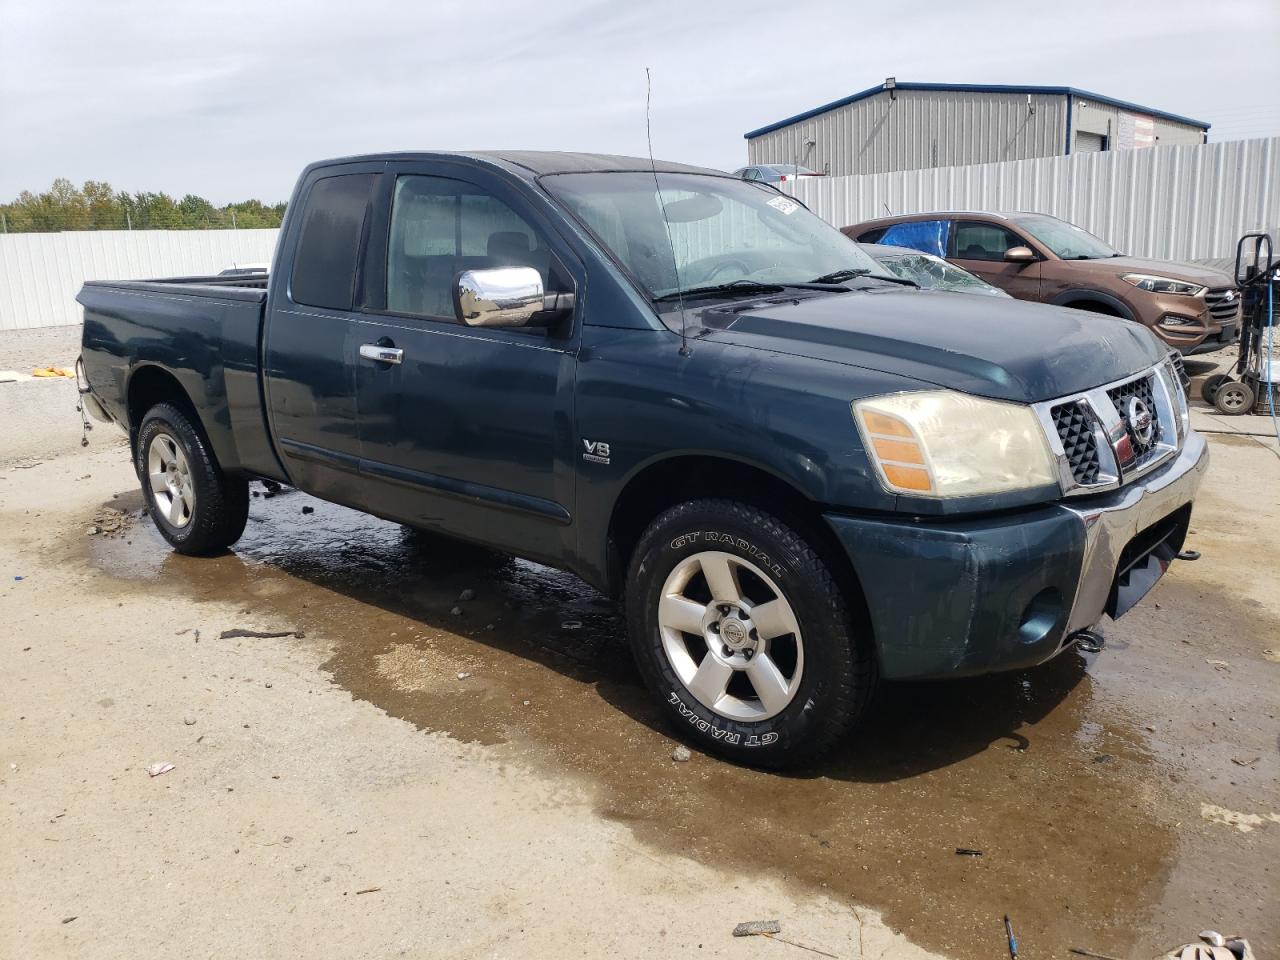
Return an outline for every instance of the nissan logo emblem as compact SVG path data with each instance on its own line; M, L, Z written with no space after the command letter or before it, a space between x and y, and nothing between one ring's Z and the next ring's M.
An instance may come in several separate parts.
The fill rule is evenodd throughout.
M1151 412L1146 403L1139 398L1135 396L1129 399L1127 406L1127 417L1130 428L1137 440L1145 446L1149 445L1152 441L1154 433L1154 422Z

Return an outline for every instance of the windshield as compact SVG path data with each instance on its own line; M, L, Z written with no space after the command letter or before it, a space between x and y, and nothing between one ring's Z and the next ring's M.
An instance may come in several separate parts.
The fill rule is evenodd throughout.
M881 277L891 276L849 239L795 201L770 188L730 177L680 173L657 173L639 172L552 174L540 182L586 224L653 299L704 288L739 283L746 297L756 285L808 283L835 276L845 279L864 274Z
M900 277L916 282L922 288L1000 296L1005 294L973 274L938 257L923 253L904 253L900 255L887 255L878 259L881 264Z
M1016 215L1009 218L1062 259L1099 259L1120 256L1119 252L1097 237L1079 227L1056 218L1043 215Z

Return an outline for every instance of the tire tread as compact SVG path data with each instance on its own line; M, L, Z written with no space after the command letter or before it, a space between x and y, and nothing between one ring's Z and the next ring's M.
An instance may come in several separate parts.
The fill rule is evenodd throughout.
M813 727L813 734L801 743L790 742L785 752L734 750L733 759L761 767L780 768L808 764L829 752L850 731L863 714L878 679L876 659L865 638L856 636L848 602L842 589L818 551L788 525L764 509L731 499L707 498L688 501L667 510L654 519L642 535L633 554L627 581L626 611L633 644L645 642L644 601L635 589L642 565L662 539L687 526L693 519L712 515L747 530L764 531L790 554L789 563L814 586L826 606L826 619L837 626L836 631L822 639L833 644L842 667L826 680L835 686L826 704L826 716ZM652 688L655 678L637 649L637 662Z
M162 402L150 408L143 417L136 435L134 458L137 472L156 527L175 550L185 555L204 556L220 552L236 542L243 533L247 522L249 503L248 481L241 477L231 476L221 469L201 429L192 422L188 414L172 403ZM155 504L146 475L145 453L151 424L164 423L183 445L191 467L197 504L190 523L181 533L174 533L155 513Z

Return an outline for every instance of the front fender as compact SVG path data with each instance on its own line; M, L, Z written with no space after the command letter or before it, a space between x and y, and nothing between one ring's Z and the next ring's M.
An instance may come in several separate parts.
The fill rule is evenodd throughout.
M587 326L577 374L576 424L578 549L580 565L595 583L606 579L608 535L613 509L629 483L655 465L681 456L711 458L767 475L812 502L866 510L894 510L896 498L879 486L852 417L850 402L857 397L920 386L902 377L708 340L694 341L690 357L679 354L679 337L666 331L637 331ZM607 463L592 455L588 444L609 444Z

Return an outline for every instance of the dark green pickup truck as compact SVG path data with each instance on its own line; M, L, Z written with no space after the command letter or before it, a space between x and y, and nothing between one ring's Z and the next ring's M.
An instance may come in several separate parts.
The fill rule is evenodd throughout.
M81 381L87 408L127 429L154 522L176 550L199 555L231 546L245 527L250 479L274 479L337 503L565 568L625 601L632 647L644 678L676 725L702 746L742 762L773 767L810 761L850 731L878 678L940 677L1028 667L1068 649L1105 615L1119 616L1151 588L1183 546L1195 491L1208 462L1203 440L1191 430L1179 361L1142 326L1065 309L918 289L884 271L854 244L778 190L699 168L623 157L552 153L409 154L347 158L309 166L296 186L269 276L85 284Z

